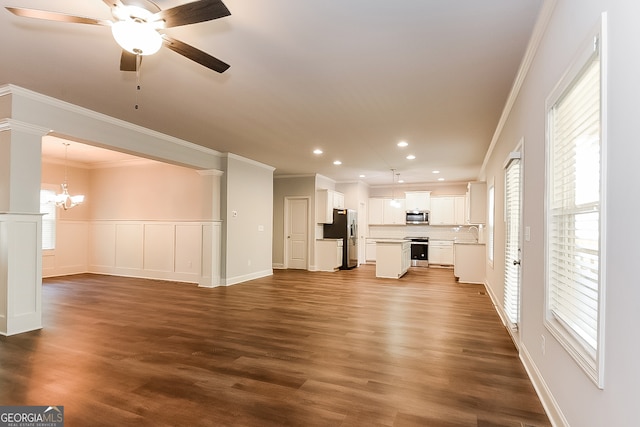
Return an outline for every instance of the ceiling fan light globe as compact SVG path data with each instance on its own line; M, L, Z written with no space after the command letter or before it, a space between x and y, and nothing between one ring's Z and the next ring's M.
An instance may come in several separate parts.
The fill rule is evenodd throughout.
M116 22L112 26L112 33L115 40L124 50L137 55L151 55L157 52L160 48L162 44L162 37L152 26L144 22L139 22L130 20Z

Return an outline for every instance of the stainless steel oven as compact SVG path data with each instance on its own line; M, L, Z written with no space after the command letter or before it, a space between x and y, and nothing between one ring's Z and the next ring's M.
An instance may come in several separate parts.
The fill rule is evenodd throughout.
M428 259L428 237L408 237L409 240L411 240L411 266L416 267L428 267L429 264Z

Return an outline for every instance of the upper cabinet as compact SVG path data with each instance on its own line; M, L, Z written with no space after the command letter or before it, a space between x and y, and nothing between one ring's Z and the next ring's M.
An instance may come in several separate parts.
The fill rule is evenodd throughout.
M402 199L386 199L383 206L383 216L384 224L391 225L406 225L406 200Z
M395 199L396 204L392 204L392 199L384 198L369 198L368 217L368 221L369 225L405 225L406 214L405 199Z
M430 225L465 225L465 196L435 196L431 198L431 204L430 217L429 219Z
M467 224L486 224L487 204L487 191L486 182L468 182L466 197L467 199Z
M412 192L405 192L405 206L406 210L410 210L427 211L431 210L431 191L416 191Z
M368 225L380 225L384 224L384 207L385 199L379 198L370 198L368 202Z
M333 209L344 209L344 194L332 190L326 189L316 190L316 223L325 223L329 224L333 222Z

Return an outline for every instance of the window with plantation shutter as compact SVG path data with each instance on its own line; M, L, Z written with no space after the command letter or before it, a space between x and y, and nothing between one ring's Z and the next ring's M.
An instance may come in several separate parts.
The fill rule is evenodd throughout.
M40 213L44 214L42 218L42 250L50 250L55 249L56 233L56 207L53 201L56 194L54 190L46 189L42 189L40 193Z
M548 103L547 180L547 232L546 249L547 327L600 388L602 384L603 304L602 248L603 236L601 223L603 178L602 103L601 56L598 37L590 48L584 53L580 62L568 76L565 85L561 84L555 98Z

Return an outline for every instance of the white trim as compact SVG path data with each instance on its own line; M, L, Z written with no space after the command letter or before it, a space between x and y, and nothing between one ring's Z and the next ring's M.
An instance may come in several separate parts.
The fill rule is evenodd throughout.
M220 157L225 158L232 159L244 162L270 171L274 171L276 168L274 167L257 161L240 156L232 153L225 153L220 155L222 156Z
M50 106L56 108L73 113L139 133L179 145L190 149L200 151L212 155L220 156L221 152L177 138L137 125L100 113L60 100L11 84L0 86L0 97L12 94L15 94Z
M553 427L569 427L569 423L562 412L560 406L554 397L551 391L544 380L544 379L533 360L525 345L520 348L520 359L535 390Z
M522 86L542 40L554 10L557 0L545 0L541 9L524 56L510 92L506 103L486 154L481 168L478 177L483 176L490 158L506 123L513 107L517 99Z
M244 275L227 278L223 280L223 286L229 286L242 283L248 281L270 276L274 274L272 269L267 269L269 270L264 270Z
M196 170L197 173L202 176L221 176L225 173L223 171L215 169L210 169L206 170Z
M4 118L0 120L0 131L4 131L15 130L30 134L36 135L41 137L46 135L51 131L44 127L35 125L18 120L8 118Z

